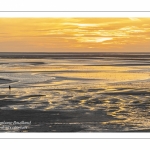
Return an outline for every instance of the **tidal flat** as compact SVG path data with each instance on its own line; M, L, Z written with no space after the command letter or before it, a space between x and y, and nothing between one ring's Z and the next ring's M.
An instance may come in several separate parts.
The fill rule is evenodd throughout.
M68 53L1 53L0 58L0 132L146 132L150 131L150 53ZM5 122L12 122L16 121L20 122L23 121L32 123L24 128L24 124L14 128L12 124L10 128L3 123ZM12 88L9 89L9 84Z

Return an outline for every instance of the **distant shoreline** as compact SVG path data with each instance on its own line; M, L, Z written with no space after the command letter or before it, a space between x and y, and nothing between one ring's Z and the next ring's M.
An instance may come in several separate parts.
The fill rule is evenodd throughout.
M150 57L150 53L139 53L118 52L111 52L113 53L107 52L62 52L42 52L44 53L38 52L0 52L0 58L3 59L12 59L16 58L27 59L39 59L44 58L61 59L93 59L100 59L100 57L118 57L118 58L122 57L127 58L127 57L138 58L148 58Z

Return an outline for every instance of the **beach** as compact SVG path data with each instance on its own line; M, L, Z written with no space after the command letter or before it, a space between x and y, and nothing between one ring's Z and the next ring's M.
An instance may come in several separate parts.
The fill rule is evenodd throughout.
M150 116L149 112L150 108L150 66L149 53L0 53L0 114L0 132L144 132L149 131L150 121ZM20 123L14 125L14 121L20 122L22 121L31 123L26 125ZM11 86L11 90L9 89L9 85ZM7 121L11 124L6 124Z

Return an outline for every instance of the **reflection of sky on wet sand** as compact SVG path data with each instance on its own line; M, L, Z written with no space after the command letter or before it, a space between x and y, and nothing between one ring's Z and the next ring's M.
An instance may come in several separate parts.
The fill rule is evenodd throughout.
M104 130L108 128L113 128L113 125L118 125L118 131L121 130L147 129L150 125L149 117L150 101L149 103L150 95L149 84L150 71L150 67L141 65L142 64L147 64L147 60L140 60L141 64L136 60L110 59L106 58L94 60L95 59L75 59L25 59L0 59L0 80L6 79L14 81L10 83L6 80L6 84L0 84L0 98L1 102L7 99L8 103L0 105L1 109L6 110L12 109L16 110L29 109L37 109L45 111L52 110L76 110L95 111L102 110L107 113L105 117L111 116L115 119L106 122L102 122ZM8 89L8 85L12 86L11 92ZM134 66L134 64L139 64L138 66ZM126 65L121 65L122 64L128 64Z

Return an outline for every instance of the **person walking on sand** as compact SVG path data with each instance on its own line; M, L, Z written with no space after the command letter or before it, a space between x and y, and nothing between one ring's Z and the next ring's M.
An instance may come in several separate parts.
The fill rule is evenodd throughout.
M9 84L9 90L11 90L11 86Z

